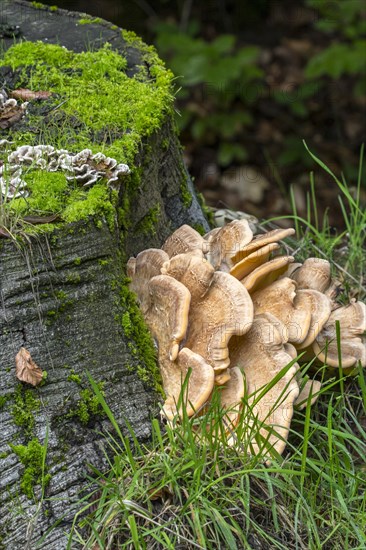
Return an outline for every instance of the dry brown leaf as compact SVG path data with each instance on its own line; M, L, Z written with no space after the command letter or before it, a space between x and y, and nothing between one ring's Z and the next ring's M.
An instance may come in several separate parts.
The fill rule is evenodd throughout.
M28 101L36 99L46 99L50 97L52 95L51 92L45 91L34 91L29 89L19 88L20 89L13 90L9 95L14 98L16 99L20 99L26 101Z
M19 106L17 105L10 108L0 113L0 129L6 129L12 126L16 123L19 122L24 115L26 111Z
M150 500L154 501L157 500L170 500L172 496L172 493L169 487L165 486L158 489L149 489L148 492Z
M21 347L15 359L16 367L16 376L19 380L30 384L34 386L39 385L42 379L43 372L33 360L29 352L25 347Z

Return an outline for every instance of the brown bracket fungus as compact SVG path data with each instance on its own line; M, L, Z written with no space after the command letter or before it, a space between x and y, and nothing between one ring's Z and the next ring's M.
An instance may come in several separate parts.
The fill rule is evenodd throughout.
M236 278L241 280L263 264L269 261L269 257L272 252L279 249L280 247L278 243L271 243L264 246L253 252L234 265L230 270L230 274Z
M235 220L216 231L210 232L206 237L206 245L205 250L208 261L212 264L215 269L228 272L232 268L235 263L233 259L253 238L253 234L248 222L249 221L245 220Z
M287 277L274 282L262 290L255 292L252 296L255 312L255 314L259 314L270 313L283 323L285 328L284 341L292 343L302 343L307 336L310 328L312 313L312 300L305 296L300 292L296 293L296 283Z
M186 376L190 368L185 407L189 417L207 401L212 391L214 383L214 372L212 367L206 363L201 356L186 348L179 351L179 345L186 335L190 302L190 292L182 283L167 275L159 275L152 278L146 285L148 289L149 303L145 305L144 318L158 345L158 357L166 399L163 410L167 418L172 420L174 416L182 411L182 406L177 410L181 389Z
M292 227L287 229L276 229L260 235L255 236L247 245L242 247L238 252L233 259L235 264L254 252L263 246L272 243L277 242L285 238L294 234L296 232Z
M143 314L150 305L150 300L148 283L153 277L161 274L161 269L164 264L169 258L167 254L162 249L146 249L138 254L136 258L130 258L127 263L127 276L131 279L130 288L137 295L139 304Z
M287 268L290 263L294 261L294 258L290 256L279 256L261 265L240 281L250 293L252 293L264 288L276 280Z
M168 383L169 376L165 374L165 370L169 370L170 366L166 369L166 361L173 361L177 358L179 350L179 344L186 335L188 322L188 315L191 297L188 289L172 277L165 275L158 275L150 280L148 284L149 302L145 312L145 320L158 344L160 365L163 379L166 378L165 390Z
M329 298L320 292L313 290L296 290L296 283L291 279L286 277L277 280L262 290L255 292L252 296L256 314L269 312L276 316L286 327L288 342L294 344L300 350L306 348L311 344L322 329L329 317L331 310L331 302Z
M183 254L179 254L164 262L161 269L161 273L170 275L183 284L190 292L192 300L196 301L202 298L209 288L213 280L213 277L215 272L213 267L204 259L203 255L196 250Z
M210 367L200 355L193 352L187 348L183 348L179 353L176 361L169 371L169 379L166 386L164 386L167 396L162 412L167 419L172 421L177 414L183 417L183 407L188 417L192 416L204 406L208 400L212 392L214 384L214 372L211 366ZM187 385L186 391L182 397L182 388L185 382Z
M202 236L194 229L187 225L183 225L175 231L165 242L162 248L168 255L170 258L176 255L185 253L193 251L197 251L202 252L205 245L205 242Z
M294 402L298 396L299 388L295 377L299 367L295 362L271 388L270 384L273 380L292 360L291 356L285 351L284 344L286 340L281 329L281 324L275 316L268 313L255 316L252 327L248 333L244 336L232 338L229 344L230 355L232 363L242 369L244 373L248 406L251 412L249 421L249 425L254 425L253 438L259 432L263 439L262 444L254 439L251 444L256 455L262 447L272 446L280 455L284 450L290 427L293 411ZM263 391L263 397L259 397Z
M271 253L279 249L278 241L294 233L294 229L279 229L254 237L246 220L236 220L223 227L214 229L203 237L186 225L175 231L160 249L149 249L130 259L127 265L127 273L131 280L131 289L136 292L145 319L158 345L158 356L166 396L163 412L170 422L176 414L192 416L211 402L214 385L219 386L221 406L225 412L223 419L228 443L234 445L238 436L236 428L241 414L245 426L244 435L248 440L252 453L259 454L264 450L266 457L271 448L281 455L285 447L295 406L301 409L315 401L321 387L318 380L303 379L297 359L314 359L314 351L322 361L338 366L338 346L334 338L336 321L341 325L342 367L354 366L358 360L365 367L366 353L362 335L366 327L364 303L355 302L346 307L338 307L332 300L334 294L328 262L311 257L302 264L294 263L293 256L280 256L270 259Z
M318 358L323 362L332 367L339 367L346 368L355 366L359 360L362 367L366 367L366 351L365 338L364 334L366 330L366 305L361 302L353 302L346 306L342 306L332 311L324 327L315 340L313 344L313 349ZM339 357L336 324L339 321L340 331L340 347L341 357Z
M302 296L304 300L308 300L311 304L311 321L307 336L301 343L296 344L297 349L301 350L306 348L312 344L328 320L331 313L332 305L330 298L321 292L316 290L309 289L297 290L297 296Z
M248 331L252 323L253 317L253 306L249 295L241 284L227 273L213 271L213 267L207 262L197 257L194 262L199 268L199 277L195 269L188 270L184 269L180 271L175 268L174 258L164 266L164 272L178 278L190 291L192 298L189 313L188 329L185 341L185 346L202 356L215 369L215 382L220 385L225 383L229 378L228 367L230 363L228 348L228 342L233 334L241 335ZM203 275L202 271L206 271L206 275ZM210 279L210 285L206 284ZM202 280L206 282L202 286Z
M318 258L308 258L298 269L294 270L290 277L297 282L297 289L312 289L323 293L329 286L331 282L331 274L330 263L326 260Z

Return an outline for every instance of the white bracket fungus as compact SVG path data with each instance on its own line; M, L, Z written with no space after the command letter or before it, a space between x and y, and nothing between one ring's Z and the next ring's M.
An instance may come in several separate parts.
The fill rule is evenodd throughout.
M71 153L64 149L56 149L49 145L23 145L8 154L7 159L0 168L0 181L1 191L4 198L10 199L28 195L26 189L27 185L24 179L24 169L44 170L48 172L63 171L69 183L75 181L83 187L89 187L100 180L105 179L108 186L118 189L123 177L130 173L129 167L125 164L119 164L117 160L106 156L100 152L93 154L90 149L85 149L77 153ZM0 150L10 143L3 139L0 143Z

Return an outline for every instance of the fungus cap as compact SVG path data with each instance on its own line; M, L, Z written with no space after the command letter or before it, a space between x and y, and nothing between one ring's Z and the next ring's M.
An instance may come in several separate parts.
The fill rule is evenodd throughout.
M259 314L270 313L283 323L285 327L284 341L299 344L303 342L308 335L311 323L313 307L313 300L306 294L296 293L296 283L292 280L288 278L282 278L272 283L263 289L252 294L255 314Z
M168 259L168 255L163 250L150 248L139 253L136 258L130 258L127 263L127 276L131 278L130 289L136 293L141 309L144 313L149 306L150 300L148 282L154 277L161 274L161 268Z
M164 382L166 361L174 361L178 354L179 348L179 344L186 335L190 302L190 294L187 288L178 281L167 275L158 275L150 280L148 284L149 304L144 316L147 324L158 344L159 358L163 378L164 390L166 385Z
M204 241L203 237L193 228L187 225L183 225L171 234L161 248L168 254L169 258L179 254L196 251L200 254L203 251Z
M234 264L233 258L237 255L239 251L249 243L254 236L247 220L243 219L244 220L235 220L216 231L211 232L206 241L205 249L207 252L207 258L216 270L220 270L228 272Z
M276 229L265 233L260 235L256 235L248 244L240 249L236 254L233 259L234 264L238 262L261 247L271 243L277 242L295 233L295 231L292 227L287 229Z
M230 274L236 278L241 280L248 275L255 269L269 260L270 253L280 248L279 243L271 243L261 247L244 258L234 265L230 270Z
M230 356L233 363L244 370L246 393L249 407L248 432L255 437L258 431L264 440L261 444L253 440L251 444L254 454L260 453L261 447L273 447L280 455L285 447L293 412L293 404L299 393L299 388L295 377L299 367L284 349L285 340L279 327L277 318L270 313L255 316L251 330L245 336L235 337L229 342ZM276 384L270 386L273 380L283 370L283 374ZM262 398L258 399L261 394Z
M327 322L313 343L313 349L318 358L330 366L347 368L355 365L359 360L362 367L366 367L366 350L364 333L366 330L366 306L364 303L355 301L346 306L342 306L332 311ZM339 355L336 326L337 321L340 327L340 346L341 358Z
M331 282L331 272L330 263L326 260L318 258L308 258L299 269L297 269L290 275L297 283L298 289L311 289L323 292L328 288Z
M290 256L279 256L259 266L240 281L250 293L260 290L269 285L279 277L286 270L288 265L294 261L294 258Z
M216 375L221 377L224 370L228 368L230 361L228 347L229 340L234 335L244 334L250 329L253 319L253 306L252 301L248 293L241 283L227 273L218 271L213 274L212 282L206 294L198 301L192 300L190 309L188 330L185 345L202 356L210 364L214 367ZM224 378L217 378L215 383L223 383Z
M297 349L301 350L310 346L314 341L327 322L331 313L332 303L328 296L316 290L309 289L297 290L297 296L301 296L311 304L311 321L307 336L302 342L297 345Z
M161 273L170 275L181 282L183 284L189 289L193 300L198 300L206 293L212 281L215 270L210 263L204 258L202 253L199 254L197 250L173 256L170 260L168 259L164 262L161 268Z
M176 362L171 366L169 384L166 390L167 396L163 409L163 413L168 420L172 420L178 414L182 417L184 407L185 414L189 417L196 413L208 400L212 392L214 384L214 372L211 366L207 364L201 356L193 352L187 348L182 348L178 355ZM183 390L186 385L186 391Z

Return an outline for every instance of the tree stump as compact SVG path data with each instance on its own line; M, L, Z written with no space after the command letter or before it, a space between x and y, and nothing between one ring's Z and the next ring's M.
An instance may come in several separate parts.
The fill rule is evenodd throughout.
M131 171L117 191L109 191L105 182L103 192L98 196L92 188L72 189L82 207L78 211L67 193L54 224L41 225L30 235L25 225L20 232L22 238L0 238L0 284L1 302L0 325L0 469L0 549L41 548L64 549L73 517L91 465L99 469L105 468L108 446L101 432L112 429L95 398L87 374L99 385L112 412L126 434L124 419L128 420L139 439L146 440L150 437L150 418L157 413L159 379L153 344L126 283L125 270L127 257L149 247L159 247L171 232L185 222L207 231L208 226L183 163L181 150L174 126L170 75L154 51L137 38L108 23L87 16L17 0L6 1L1 5L0 32L3 47L0 60L7 60L0 68L0 88L10 92L17 88L55 90L49 98L30 100L24 117L0 131L0 140L13 141L12 147L45 143L62 146L75 153L84 145L112 156L119 162L127 162ZM83 53L90 56L92 69L98 67L98 56L110 56L116 52L124 61L121 70L128 78L123 86L131 88L131 116L123 127L118 127L120 112L116 112L116 125L110 124L109 110L105 112L106 125L95 122L91 111L89 123L81 109L70 112L67 105L74 101L69 76L82 77ZM22 347L27 348L36 364L48 374L40 386L34 387L16 379L15 356ZM59 49L48 60L44 44L65 46L74 68L52 61ZM38 45L38 54L30 47L26 56L13 45L24 40ZM90 94L117 70L114 66L103 73L100 82L89 82ZM31 194L16 216L38 206ZM145 90L147 110L144 114L145 102L134 98L134 87ZM0 217L9 216L9 201L2 199ZM40 455L47 446L46 470L42 473ZM58 74L63 76L63 89L57 88ZM109 109L116 108L111 100Z

